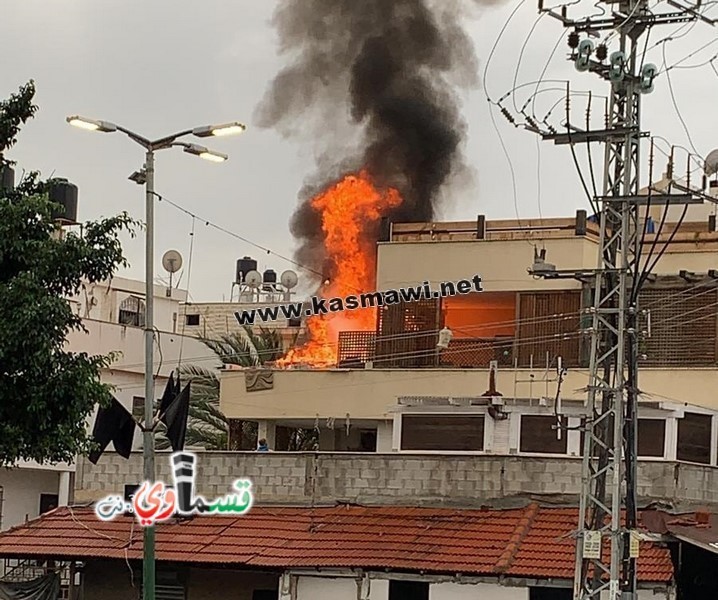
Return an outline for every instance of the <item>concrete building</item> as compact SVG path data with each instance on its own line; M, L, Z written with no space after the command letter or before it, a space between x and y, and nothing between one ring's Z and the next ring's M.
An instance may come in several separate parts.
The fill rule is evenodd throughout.
M285 271L279 275L272 269L266 269L261 274L257 269L257 261L248 256L237 260L236 271L232 280L229 302L197 302L183 301L180 310L180 330L183 334L215 339L240 331L241 326L236 316L237 312L253 310L259 307L272 309L293 299L299 279L294 271ZM262 329L279 333L286 349L304 342L306 332L304 315L296 319L288 319L280 313L278 320L262 321L258 318L252 329L257 333Z
M107 282L85 286L78 296L70 300L86 331L72 331L67 338L67 350L74 352L85 352L91 355L118 354L115 362L101 373L103 382L114 386L114 395L127 409L138 414L144 404L144 343L143 338L144 312L144 283L117 277ZM5 529L15 526L59 506L64 506L72 501L75 473L75 464L42 465L22 460L14 469L0 471L0 528ZM157 397L161 394L169 374L181 361L216 368L220 363L207 347L191 336L181 336L175 331L180 303L186 299L186 291L155 286L155 311L156 334L154 360L157 375L155 385ZM141 436L135 434L135 448L141 448ZM94 413L88 421L89 428L94 421ZM113 452L111 443L108 452Z
M513 413L501 427L513 437L501 442L507 452L520 451L520 423L516 416L525 409L547 417L555 413L557 395L564 408L582 406L588 378L587 333L592 296L590 272L597 266L598 225L579 210L575 218L513 221L486 221L481 217L475 222L395 224L388 240L378 244L377 291L429 284L437 291L442 283L481 276L484 291L383 307L376 331L342 332L338 340L337 368L266 368L260 372L232 369L222 372L220 405L227 418L260 421L260 431L281 450L286 428L319 428L320 450L374 450L379 452L409 450L401 445L402 424L413 420L406 415L439 399L432 411L454 416L489 410L474 398L486 390L490 363L497 363L496 386ZM666 445L662 457L716 465L718 425L714 412L718 407L714 391L718 380L718 235L713 217L694 211L664 249L674 224L667 224L659 237L657 222L647 221L641 263L657 262L639 297L642 361L639 381L641 410L646 419L665 410L674 415L663 424L644 422L645 429L657 426ZM534 250L545 250L544 264L551 263L558 269L577 269L586 272L585 279L535 278L526 271L536 259ZM437 349L438 333L445 326L454 333L447 349ZM566 436L567 448L577 448L576 431ZM450 442L448 419L444 429L433 425ZM559 393L558 359L564 372ZM488 436L484 446L473 451L490 451ZM426 399L407 404L402 398ZM676 444L664 440L679 438L685 441ZM580 419L578 412L565 418Z

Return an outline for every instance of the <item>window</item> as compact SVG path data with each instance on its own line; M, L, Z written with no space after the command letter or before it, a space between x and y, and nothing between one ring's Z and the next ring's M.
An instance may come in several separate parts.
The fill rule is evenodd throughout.
M448 451L482 451L484 447L484 415L460 415L428 414L426 415L402 415L401 420L401 450Z
M145 304L143 300L135 296L129 296L120 304L119 313L119 323L121 324L139 327L143 327L145 323L144 315L145 309Z
M532 587L529 591L529 600L572 600L573 596L573 592L571 588L560 588L538 587Z
M199 326L200 322L200 315L198 314L189 314L185 315L185 322L186 326Z
M399 581L391 580L389 583L389 593L388 600L429 600L429 582L405 581Z
M40 494L40 504L39 513L40 515L53 510L58 507L59 502L59 498L57 494Z
M559 430L553 428L557 425L557 421L554 416L546 415L522 415L520 418L520 452L534 453L567 454L567 431L561 431L561 439L558 439Z
M299 318L291 318L287 320L287 327L294 328L302 327L301 326L301 319Z
M711 430L712 416L693 413L685 413L684 417L678 420L677 460L709 464L710 462L710 450Z
M659 419L638 419L638 435L637 444L639 457L664 457L665 432L665 420Z
M132 413L133 417L140 419L144 418L144 397L134 396L132 400Z

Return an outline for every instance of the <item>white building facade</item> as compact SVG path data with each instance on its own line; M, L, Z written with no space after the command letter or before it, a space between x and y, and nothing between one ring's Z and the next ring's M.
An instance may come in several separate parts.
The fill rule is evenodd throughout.
M73 331L68 335L66 350L73 352L85 352L91 355L118 354L115 362L101 373L102 382L113 386L115 396L127 409L136 413L142 410L144 401L144 282L114 277L111 281L84 286L79 296L69 299L77 315L81 316L86 331ZM22 523L54 508L71 503L74 486L75 464L42 465L29 461L21 461L15 468L0 471L0 528L4 530ZM155 285L154 298L155 341L154 348L155 396L161 395L170 372L184 362L211 368L221 363L206 346L192 336L180 336L176 331L180 303L186 300L187 292ZM141 448L141 435L135 434L134 448ZM88 428L94 423L94 412L88 420ZM113 452L111 443L106 452Z

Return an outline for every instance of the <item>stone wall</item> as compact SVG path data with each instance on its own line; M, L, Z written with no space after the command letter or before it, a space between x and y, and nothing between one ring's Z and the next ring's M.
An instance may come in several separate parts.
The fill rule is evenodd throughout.
M573 500L579 492L581 459L561 457L526 457L489 455L457 456L415 454L247 452L198 452L196 485L200 494L210 497L226 494L235 478L246 477L252 480L256 502L260 503L323 504L339 501L367 504L478 506L491 500L506 499L521 495L549 495ZM652 499L704 505L718 505L718 468L667 461L639 461L638 494L641 499ZM138 484L142 478L142 453L134 453L128 461L108 451L96 466L83 459L78 460L75 497L76 502L94 500L111 493L122 493L125 484ZM157 479L172 483L168 452L156 455Z

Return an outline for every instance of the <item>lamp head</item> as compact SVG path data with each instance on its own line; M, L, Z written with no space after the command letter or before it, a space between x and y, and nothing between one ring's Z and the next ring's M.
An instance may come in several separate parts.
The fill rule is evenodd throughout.
M112 123L106 121L91 119L76 115L65 118L69 124L79 128L91 131L108 132L114 132L117 130L117 126Z
M193 129L192 133L197 137L203 138L206 137L221 137L240 134L246 130L246 127L243 123L237 122L228 123L219 125L212 125Z

